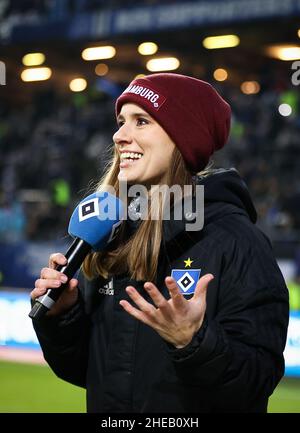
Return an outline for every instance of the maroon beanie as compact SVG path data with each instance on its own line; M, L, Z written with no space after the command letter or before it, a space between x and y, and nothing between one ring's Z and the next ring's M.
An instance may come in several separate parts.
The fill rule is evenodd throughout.
M119 114L123 104L129 102L139 105L153 117L164 129L177 146L183 157L189 170L196 173L204 169L211 155L217 150L222 148L225 144L229 135L231 111L230 107L209 83L195 78L173 73L157 73L133 80L127 88L119 97L116 102L116 115Z

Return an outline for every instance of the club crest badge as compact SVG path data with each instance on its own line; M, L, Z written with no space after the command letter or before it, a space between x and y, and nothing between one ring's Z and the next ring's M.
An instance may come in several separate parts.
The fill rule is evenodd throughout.
M99 214L99 203L98 198L93 198L93 199L85 201L86 202L81 203L78 209L79 220L80 222L92 217L100 215Z
M189 295L194 293L196 288L197 283L200 277L201 271L201 269L172 269L171 273L171 277L175 279L179 288L181 293L184 295Z

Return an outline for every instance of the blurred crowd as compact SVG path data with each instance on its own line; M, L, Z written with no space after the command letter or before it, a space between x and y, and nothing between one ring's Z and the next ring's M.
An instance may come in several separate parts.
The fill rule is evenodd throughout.
M249 187L258 212L258 223L265 232L271 237L299 238L300 222L300 192L299 171L300 149L299 143L300 121L300 100L297 88L284 84L277 80L264 86L262 79L262 91L254 95L244 95L239 88L225 88L225 95L231 104L233 112L233 117L230 141L222 153L218 161L222 166L233 166L237 168ZM279 111L280 106L292 111L290 115L282 116Z
M17 107L0 104L0 240L51 240L65 235L69 218L75 204L90 192L102 173L112 148L112 135L116 128L114 116L114 97L94 87L86 91L62 96L51 90L36 94L31 103ZM250 190L258 212L258 225L271 237L295 238L300 229L300 184L298 178L300 149L299 140L300 119L298 93L292 89L268 88L255 95L245 95L237 88L222 84L219 90L232 106L233 116L230 140L223 150L215 154L214 167L235 167L244 178ZM292 115L286 117L279 115L278 106L283 101L288 101L293 109Z
M91 187L90 183L101 175L105 162L109 153L112 131L115 126L112 99L102 92L90 94L72 94L68 100L61 98L53 91L47 91L36 95L35 99L26 106L10 108L0 103L0 240L27 239L35 240L40 239L49 240L65 234L68 220L74 202L81 200Z

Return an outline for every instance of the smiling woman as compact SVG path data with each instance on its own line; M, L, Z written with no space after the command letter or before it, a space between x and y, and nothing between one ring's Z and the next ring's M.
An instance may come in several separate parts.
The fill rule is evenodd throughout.
M235 169L211 170L209 158L226 144L230 127L231 108L209 83L179 74L164 73L151 75L134 80L118 98L115 107L118 129L114 136L114 154L106 172L97 187L97 192L113 188L120 199L124 184L129 204L129 215L140 216L139 201L129 195L130 188L143 185L145 198L150 204L146 218L125 218L116 236L105 250L87 256L77 279L71 279L61 297L42 320L33 323L46 360L58 377L87 389L87 411L92 412L151 412L170 413L267 412L268 400L284 373L284 352L288 321L288 292L267 237L256 228L256 212L246 185ZM43 268L31 294L32 300L49 290L60 287L64 277L55 267L66 264L66 258L61 253L51 254L48 268ZM204 224L191 234L188 224L192 214L185 209L185 198L195 205L199 185L204 191ZM172 196L170 218L164 218L166 195L161 195L153 202L153 192L163 186L180 189L183 193L180 199Z

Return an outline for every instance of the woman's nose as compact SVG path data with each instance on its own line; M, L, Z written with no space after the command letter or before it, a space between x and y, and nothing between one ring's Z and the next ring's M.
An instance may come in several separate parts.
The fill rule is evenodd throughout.
M113 140L116 145L122 145L120 144L130 143L132 140L128 126L127 127L124 123L115 133L113 136Z

